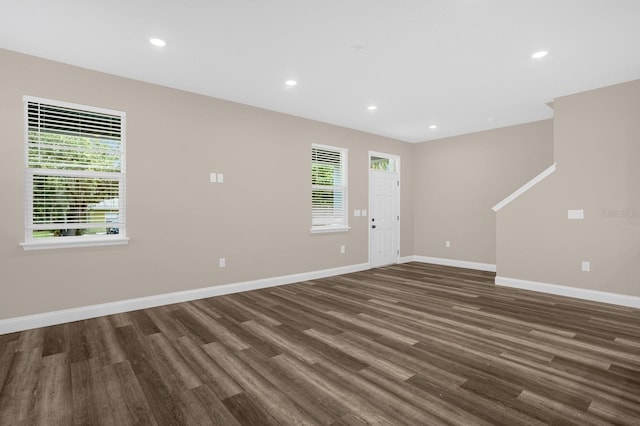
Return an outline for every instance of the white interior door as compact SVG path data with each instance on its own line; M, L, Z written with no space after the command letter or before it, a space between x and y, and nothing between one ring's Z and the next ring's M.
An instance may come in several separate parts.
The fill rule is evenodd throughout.
M399 233L399 214L398 210L399 174L393 172L377 170L369 170L369 198L370 202L369 213L370 247L370 265L374 267L397 263L399 255L398 249Z

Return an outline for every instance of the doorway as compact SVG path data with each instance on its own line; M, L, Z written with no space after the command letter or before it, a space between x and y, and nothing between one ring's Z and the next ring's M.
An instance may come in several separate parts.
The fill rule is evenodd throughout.
M377 267L397 263L399 258L399 241L400 217L399 213L400 191L400 157L392 155L369 151L369 262L371 267Z

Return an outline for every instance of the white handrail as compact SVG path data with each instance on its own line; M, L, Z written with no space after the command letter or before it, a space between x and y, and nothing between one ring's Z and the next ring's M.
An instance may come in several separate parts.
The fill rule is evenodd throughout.
M504 199L497 204L491 209L496 212L517 198L524 193L551 174L556 170L557 163L556 162L538 175L526 183Z

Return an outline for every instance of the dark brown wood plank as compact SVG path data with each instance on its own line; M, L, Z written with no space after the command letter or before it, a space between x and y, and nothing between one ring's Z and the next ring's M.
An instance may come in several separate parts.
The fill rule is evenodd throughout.
M87 331L87 321L77 321L69 324L69 347L70 357L69 362L73 364L74 363L89 360L92 356L92 352Z
M239 358L278 389L283 392L286 396L306 411L320 424L330 424L334 419L346 414L346 410L337 404L333 400L320 396L309 383L303 380L297 375L289 373L288 369L284 368L277 363L264 357L261 353L252 349L247 349L238 353Z
M142 335L137 335L133 326L125 326L117 329L118 337L139 383L150 407L159 422L164 424L177 425L182 424L188 414L179 399L177 390L168 388L155 367L155 360L150 348L145 343Z
M43 358L40 366L38 384L35 391L37 396L31 417L34 424L47 425L65 425L71 423L73 414L72 409L71 379L70 366L67 352L59 352Z
M121 343L108 317L100 317L90 321L86 325L87 329L87 337L89 344L91 353L98 357L103 365L107 365L125 361L127 358L126 352Z
M14 424L28 419L34 408L36 403L36 394L35 392L40 374L40 370L42 347L35 347L28 350L16 352L11 361L11 365L5 379L0 396L0 424ZM30 346L25 345L25 348Z
M215 394L218 399L222 400L232 396L243 392L243 389L210 357L206 354L202 346L197 345L189 336L180 337L176 342L176 349L182 356L200 380L209 386L209 390Z
M204 385L189 391L199 402L204 414L202 420L198 419L193 419L192 424L205 424L215 426L240 426L240 424L236 418L218 398L209 386Z
M274 361L283 371L287 371L314 389L318 398L326 399L335 405L337 409L347 411L347 414L339 418L347 418L349 411L355 412L366 424L392 424L398 421L387 418L382 410L378 407L379 403L373 402L364 396L361 389L353 388L347 388L349 381L345 374L356 374L344 369L337 372L327 368L321 363L313 365L308 365L294 357L286 355L275 356ZM335 364L327 363L331 366Z
M232 396L222 401L225 407L241 425L251 425L280 426L281 422L268 413L265 413L254 400L254 398L243 392Z
M318 424L313 418L273 385L252 369L238 357L217 342L205 345L205 351L237 382L250 394L252 398L264 413L274 418L281 424L313 425Z
M139 310L128 313L131 319L133 324L145 335L149 335L161 332L160 331L156 324L155 324L144 310ZM114 324L121 324L121 322L117 321L113 321Z
M2 391L4 386L6 377L9 373L12 362L16 352L17 342L17 338L12 340L6 339L0 344L0 395L2 395Z
M43 351L42 356L44 357L55 354L66 352L68 348L68 339L67 332L70 324L62 324L59 325L48 327L45 330L43 345Z
M103 402L108 401L106 389L102 374L102 368L97 358L78 362L71 364L71 379L73 414L73 424L98 424L101 422L104 424L114 424L115 422L112 417L112 410Z

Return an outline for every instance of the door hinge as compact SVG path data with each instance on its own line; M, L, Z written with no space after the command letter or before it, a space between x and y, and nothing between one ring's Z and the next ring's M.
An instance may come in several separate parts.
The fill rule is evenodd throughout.
M397 181L397 186L399 186L399 181Z
M397 219L399 222L399 216L398 214Z

